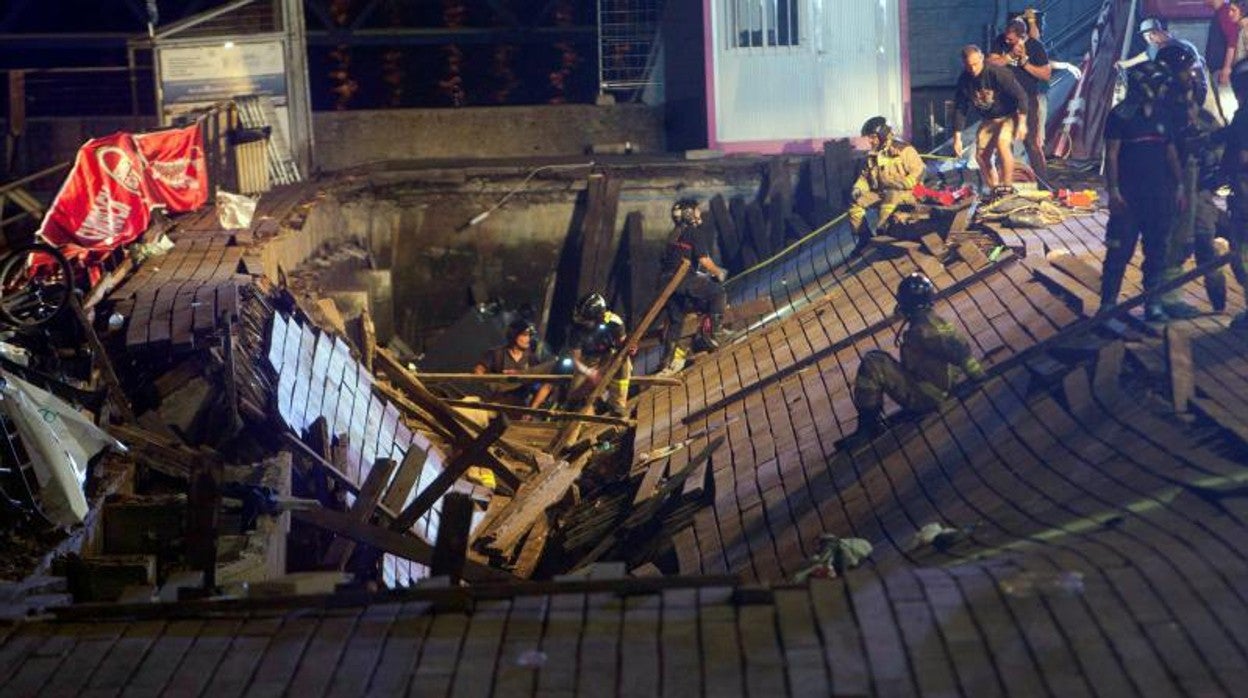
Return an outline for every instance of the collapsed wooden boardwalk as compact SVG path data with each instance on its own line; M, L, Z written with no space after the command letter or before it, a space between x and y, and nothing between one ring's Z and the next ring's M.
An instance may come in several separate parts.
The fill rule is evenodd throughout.
M476 592L422 586L396 597L312 598L299 608L255 602L206 608L180 604L0 628L0 695L286 694L757 695L1235 695L1248 680L1248 469L1248 351L1222 315L1172 325L1167 342L1128 322L1067 341L951 401L939 414L896 427L856 454L838 453L834 442L856 426L849 388L861 354L873 348L893 350L892 289L912 269L928 272L941 294L937 311L960 326L989 367L1027 350L1095 311L1085 302L1096 280L1046 254L1064 250L1099 272L1101 215L1038 231L999 231L1000 241L1017 250L992 263L969 252L943 257L916 246L889 246L848 267L814 261L817 250L761 271L743 297L783 291L794 308L683 373L683 386L650 390L638 400L633 468L642 479L638 503L678 477L693 524L672 531L676 577L629 579L619 567L590 569L589 578ZM828 535L867 539L875 553L841 579L790 582ZM931 522L953 529L939 547L915 538ZM1123 294L1139 293L1139 269L1131 268ZM1184 297L1207 309L1198 281Z

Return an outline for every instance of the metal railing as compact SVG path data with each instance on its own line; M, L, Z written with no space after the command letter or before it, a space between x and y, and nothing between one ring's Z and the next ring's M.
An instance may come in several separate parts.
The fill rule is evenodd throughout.
M657 84L654 68L659 42L660 19L664 4L663 0L598 0L599 91L640 91Z

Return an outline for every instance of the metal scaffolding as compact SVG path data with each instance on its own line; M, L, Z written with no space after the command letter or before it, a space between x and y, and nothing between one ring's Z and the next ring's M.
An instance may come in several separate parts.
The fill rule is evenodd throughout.
M640 91L657 83L654 68L659 40L660 22L664 0L598 0L599 58L599 89L603 92Z

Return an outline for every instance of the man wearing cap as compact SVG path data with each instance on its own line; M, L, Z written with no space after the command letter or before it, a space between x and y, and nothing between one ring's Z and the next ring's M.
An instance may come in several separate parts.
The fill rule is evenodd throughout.
M1193 43L1174 36L1169 32L1163 20L1155 18L1146 18L1140 22L1138 30L1146 42L1146 50L1125 60L1117 61L1114 67L1125 70L1145 62L1155 60L1160 50L1165 47L1177 44L1186 47L1199 57L1200 53ZM1199 102L1203 108L1218 116L1221 123L1226 123L1218 106L1208 68L1203 58L1200 59L1194 69L1199 76L1198 96Z
M1042 182L1047 179L1047 166L1043 148L1045 135L1044 130L1047 112L1047 90L1052 71L1046 49L1040 41L1029 36L1029 29L1025 19L1018 17L1009 24L1003 34L995 41L989 61L995 65L1008 66L1027 95L1027 133L1023 141L1032 169Z
M968 113L973 109L981 119L976 138L976 158L986 186L994 197L1011 192L1014 168L1012 140L1025 138L1027 133L1027 94L1007 68L986 63L983 52L978 46L968 45L961 50L964 71L959 78L956 89L953 142L953 150L956 157L961 157L964 150L961 133L966 126ZM994 154L1000 166L1000 175L993 163Z

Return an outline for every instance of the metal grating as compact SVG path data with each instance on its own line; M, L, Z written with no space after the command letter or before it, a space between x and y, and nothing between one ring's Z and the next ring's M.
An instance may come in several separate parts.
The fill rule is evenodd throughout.
M599 48L599 83L601 92L639 90L655 84L653 65L658 44L660 19L664 0L598 0Z

